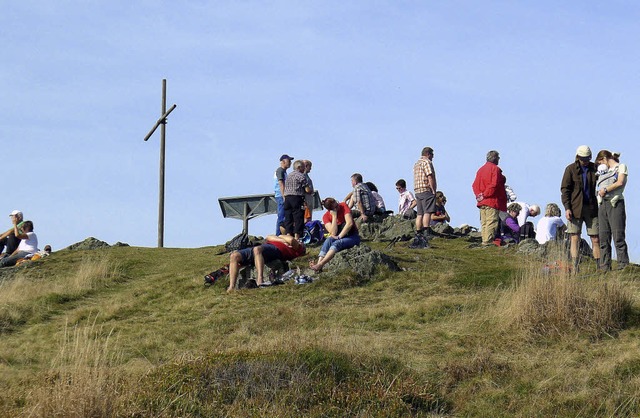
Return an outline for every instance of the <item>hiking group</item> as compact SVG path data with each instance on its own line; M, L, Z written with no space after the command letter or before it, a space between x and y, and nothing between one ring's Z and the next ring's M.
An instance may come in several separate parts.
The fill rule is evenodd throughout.
M499 165L500 156L498 151L492 150L487 153L485 163L477 171L472 188L480 214L481 247L517 242L527 238L534 238L541 244L551 240L562 240L568 234L569 252L576 272L579 267L580 235L584 224L593 246L593 255L600 270L611 270L611 240L616 248L617 268L624 268L629 262L625 238L626 218L623 194L628 174L626 165L619 162L619 154L604 150L600 151L593 162L590 148L582 144L576 151L575 160L566 167L560 184L561 202L565 212L566 225L561 216L560 207L555 203L547 203L543 216L535 227L531 220L541 213L540 206L518 201L515 193L506 183L506 179ZM297 160L284 153L274 174L274 193L277 206L276 234L268 236L262 245L232 251L229 266L206 275L205 282L212 283L224 273L230 274L229 292L235 290L239 268L254 265L257 271L256 286L264 283L264 264L275 260L288 261L306 254L305 240L309 241L309 224L318 227L318 221L312 221L314 187L309 174L313 164L308 160ZM317 259L310 262L308 268L318 273L339 252L360 244L358 223L379 222L394 212L387 210L384 200L373 182L364 182L361 174L355 172L351 177L352 191L341 201L329 196L321 202L325 211L320 226L323 226L324 239ZM429 241L440 233L435 230L441 225L448 225L450 217L445 207L447 200L443 192L438 190L433 148L425 146L413 167L414 191L408 191L406 180L400 179L394 184L399 195L397 217L415 221L415 235L408 247L414 249L429 249Z

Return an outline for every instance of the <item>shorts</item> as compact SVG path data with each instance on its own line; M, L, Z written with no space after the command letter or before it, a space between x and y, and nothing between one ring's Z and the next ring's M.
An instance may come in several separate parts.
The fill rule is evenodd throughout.
M427 192L417 193L416 192L415 196L417 203L416 209L418 217L426 214L432 214L436 212L436 203L435 194L428 191Z
M587 231L587 235L592 236L597 236L599 232L599 227L598 216L592 217L589 213L589 208L584 206L583 211L582 218L578 219L574 217L568 223L566 232L569 234L581 234L583 222L586 226Z
M281 258L281 254L279 249L275 246L271 244L266 243L261 245L262 249L262 253L265 263L269 263L270 262ZM245 266L250 265L254 265L255 260L253 251L254 247L250 247L238 251L242 258L241 265Z

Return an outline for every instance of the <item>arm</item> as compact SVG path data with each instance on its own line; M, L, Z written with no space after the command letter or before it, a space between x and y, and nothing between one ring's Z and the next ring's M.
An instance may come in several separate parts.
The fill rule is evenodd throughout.
M515 234L519 234L520 232L520 227L515 219L514 219L510 216L506 219L505 223L509 229L513 231Z
M345 225L344 227L338 236L339 239L341 239L348 235L350 231L354 224L353 218L351 214L352 213L345 213Z
M572 219L571 202L571 196L574 186L571 174L571 166L568 166L565 170L562 180L561 185L561 201L565 209L566 215L565 213L566 219L570 221Z
M284 181L282 180L278 180L280 191L281 195L284 196Z
M435 175L432 173L427 176L427 179L429 186L434 194L437 190L437 185Z
M623 173L618 173L618 178L616 182L606 187L602 188L598 190L598 194L602 197L603 197L608 193L614 190L624 186L626 183L627 176Z
M368 219L367 215L365 213L365 209L363 204L361 200L358 200L357 205L357 207L360 212L362 220L365 221ZM351 214L348 215L351 216ZM345 217L346 219L346 216Z
M7 237L13 233L14 233L14 229L13 227L9 229L1 235L0 234L0 239L3 239Z
M301 245L299 241L292 236L286 235L274 236L276 235L269 235L265 238L266 242L281 242L286 244L290 246L295 250L297 250Z
M442 222L447 221L445 222L450 222L450 218L446 209L443 208L443 213L440 215L432 214L431 218L433 221Z
M350 207L352 207L352 203L350 201L353 195L353 191L350 191L347 196L344 198L343 202L344 202Z
M330 213L332 217L332 221L330 222L325 223L325 227L326 231L331 235L329 236L336 236L338 235L337 214L337 210L331 210Z
M13 221L13 228L12 230L17 239L28 239L28 235L25 233L24 232L21 234L18 228L18 222L16 218L14 216Z

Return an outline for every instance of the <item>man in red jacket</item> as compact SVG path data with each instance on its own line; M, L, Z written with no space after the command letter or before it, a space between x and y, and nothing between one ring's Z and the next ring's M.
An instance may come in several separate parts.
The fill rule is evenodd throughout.
M499 229L499 213L507 210L507 198L505 188L506 179L498 165L500 157L498 151L492 150L487 153L486 162L477 172L472 188L476 198L477 206L480 210L482 245L491 245Z

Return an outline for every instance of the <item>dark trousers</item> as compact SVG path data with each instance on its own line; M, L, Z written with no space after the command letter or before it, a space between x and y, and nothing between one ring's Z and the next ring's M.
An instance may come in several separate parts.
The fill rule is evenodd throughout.
M6 245L6 252L9 256L10 255L17 249L21 240L19 239L13 234L13 233L8 236L0 240L0 253L3 253L2 252Z
M304 196L288 195L285 198L284 205L285 219L284 224L287 234L293 235L297 233L298 237L304 237Z
M625 238L626 220L626 213L624 200L619 200L614 208L609 201L605 200L599 207L598 213L599 233L600 248L601 252L600 265L610 267L612 254L611 241L613 240L616 250L616 254L618 263L629 264L628 250Z

